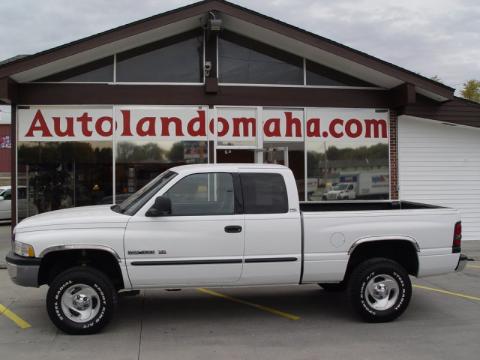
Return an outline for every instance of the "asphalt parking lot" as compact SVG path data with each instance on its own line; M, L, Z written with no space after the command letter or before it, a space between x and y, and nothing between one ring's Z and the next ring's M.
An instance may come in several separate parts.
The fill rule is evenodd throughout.
M478 337L480 333L480 261L470 262L464 272L418 280L414 278L414 295L408 311L395 322L384 324L365 324L353 317L343 295L327 293L316 286L251 288L193 289L178 291L151 290L132 297L121 297L117 313L111 324L100 334L88 336L68 336L58 331L50 321L45 310L46 286L39 289L17 287L11 282L5 269L0 271L0 359L7 359L148 359L383 359L478 359L480 348ZM480 245L470 246L474 255Z

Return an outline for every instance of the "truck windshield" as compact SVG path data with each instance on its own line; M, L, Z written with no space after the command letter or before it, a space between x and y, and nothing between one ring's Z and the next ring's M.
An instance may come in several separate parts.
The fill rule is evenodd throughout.
M170 171L166 171L159 175L148 183L143 187L119 204L111 207L113 211L129 215L133 215L155 194L177 175L177 173Z
M339 191L348 189L347 188L348 184L342 183L337 185L336 184L333 188L333 190Z

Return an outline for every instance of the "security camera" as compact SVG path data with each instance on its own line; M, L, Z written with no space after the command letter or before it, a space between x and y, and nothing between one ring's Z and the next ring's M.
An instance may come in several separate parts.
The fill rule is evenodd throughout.
M210 73L212 69L212 62L210 61L206 61L204 65L204 69L205 77L209 77Z

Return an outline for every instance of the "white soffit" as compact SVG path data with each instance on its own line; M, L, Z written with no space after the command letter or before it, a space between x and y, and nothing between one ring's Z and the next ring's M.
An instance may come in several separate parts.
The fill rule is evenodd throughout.
M173 36L199 27L204 23L203 16L196 16L173 23L107 44L64 58L16 74L12 76L14 80L21 83L33 81L40 78L88 63L114 54Z

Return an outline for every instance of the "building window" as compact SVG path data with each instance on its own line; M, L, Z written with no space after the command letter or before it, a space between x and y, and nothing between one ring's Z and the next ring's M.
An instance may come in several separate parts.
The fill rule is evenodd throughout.
M343 201L362 200L389 199L389 149L388 140L379 142L365 142L361 144L323 141L307 141L307 165L308 201Z
M117 82L161 82L184 83L198 83L203 82L202 64L203 62L203 33L194 31L169 38L121 53L117 54L116 79Z
M36 80L36 82L113 82L113 69L114 57L110 56L103 59L99 60L58 73Z
M79 206L110 203L112 196L112 142L18 142L18 214L19 220L36 214L58 209Z
M375 87L376 85L371 84L346 74L337 71L328 67L306 60L306 85L321 86L345 86L368 87Z
M219 72L219 82L224 83L268 84L303 85L303 62L302 58L264 44L227 31L221 33L218 44Z
M308 108L307 113L307 134L305 146L307 153L307 200L314 201L344 201L390 199L388 119L388 111L368 109L335 109L334 115L329 108ZM315 123L323 129L315 132Z
M141 188L158 175L171 167L188 164L208 163L208 149L206 141L164 141L151 142L143 141L121 141L117 143L116 152L116 202L118 203L126 199L127 197Z

